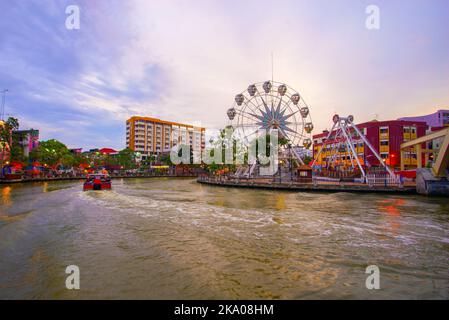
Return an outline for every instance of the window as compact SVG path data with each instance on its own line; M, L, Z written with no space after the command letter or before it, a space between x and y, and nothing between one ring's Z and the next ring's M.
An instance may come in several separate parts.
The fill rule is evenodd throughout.
M388 127L380 127L380 128L379 131L380 129L380 134L388 134Z
M381 153L380 155L382 159L387 159L389 155L388 153Z
M381 146L388 146L389 145L389 141L387 140L381 140L380 143Z

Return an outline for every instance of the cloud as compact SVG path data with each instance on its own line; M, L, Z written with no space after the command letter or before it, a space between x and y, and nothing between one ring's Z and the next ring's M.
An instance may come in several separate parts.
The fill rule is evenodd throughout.
M359 1L281 1L276 3L259 1L157 1L134 0L130 1L76 1L81 10L81 30L65 30L65 7L74 1L49 1L45 6L39 1L2 2L1 9L5 17L0 23L0 86L10 90L7 100L7 112L18 116L24 126L40 128L42 137L59 139L71 146L124 148L124 122L131 115L146 115L218 129L227 124L226 111L232 104L234 95L242 91L250 84L271 78L271 53L274 52L274 79L297 89L311 106L311 114L318 131L330 126L332 113L354 114L357 121L368 121L377 114L384 119L433 111L435 105L447 103L449 79L448 44L449 29L441 12L449 6L445 1L436 1L432 7L417 1L410 8L405 1L394 2L380 1L382 23L378 33L364 29L365 5ZM415 16L424 16L418 27L415 23Z

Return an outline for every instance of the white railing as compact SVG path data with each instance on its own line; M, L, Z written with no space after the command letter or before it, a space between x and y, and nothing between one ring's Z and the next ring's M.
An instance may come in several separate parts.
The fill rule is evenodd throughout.
M401 182L399 176L395 175L396 176L392 176L389 174L367 174L366 177L367 184L370 186L397 186L401 185Z
M340 182L340 178L325 177L319 176L314 176L313 179L314 183L315 181L318 182L320 181L325 182L335 182L339 183Z

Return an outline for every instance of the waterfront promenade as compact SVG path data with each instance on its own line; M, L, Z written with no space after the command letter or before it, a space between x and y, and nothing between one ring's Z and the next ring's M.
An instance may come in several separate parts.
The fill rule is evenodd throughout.
M201 175L189 173L153 173L114 173L110 174L111 179L155 178L197 178L197 182L201 184L206 184L214 186L241 188L262 189L285 190L304 192L346 192L369 193L415 194L416 194L416 185L413 183L407 183L400 185L395 185L380 183L372 185L354 182L317 181L306 183L287 179L279 181L279 179L267 178L248 179L242 178L237 179L226 176L217 176ZM60 176L40 177L25 177L21 179L10 180L0 179L0 185L24 183L59 181L71 181L84 180L86 175L75 175L73 176L65 175Z
M375 193L416 194L416 185L413 183L408 183L400 185L381 184L370 185L354 182L346 182L316 181L308 183L294 181L294 180L279 180L268 178L250 179L240 178L240 179L225 177L218 177L204 176L205 175L198 177L197 182L204 184L227 187L262 189L289 190L307 192L352 192Z
M6 179L0 179L0 184L7 184L24 183L35 182L58 181L66 181L85 180L87 175L59 175L61 176L39 177L25 177L21 179L8 180ZM175 173L166 173L168 174L160 173L134 173L130 174L122 173L115 174L110 174L111 179L120 179L143 178L194 178L198 176L197 174L183 173L173 174Z

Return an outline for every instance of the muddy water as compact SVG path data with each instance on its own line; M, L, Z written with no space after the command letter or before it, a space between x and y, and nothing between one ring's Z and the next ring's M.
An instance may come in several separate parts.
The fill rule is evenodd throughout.
M68 298L233 299L294 299L331 298L342 299L423 298L449 299L449 201L415 196L366 195L345 193L295 193L259 190L229 189L200 185L190 179L113 180L113 191L82 192L81 182L61 182L0 186L0 298L43 298L60 299ZM80 269L81 290L68 291L65 286L65 267L76 264ZM375 264L380 268L380 290L366 290L366 266Z

